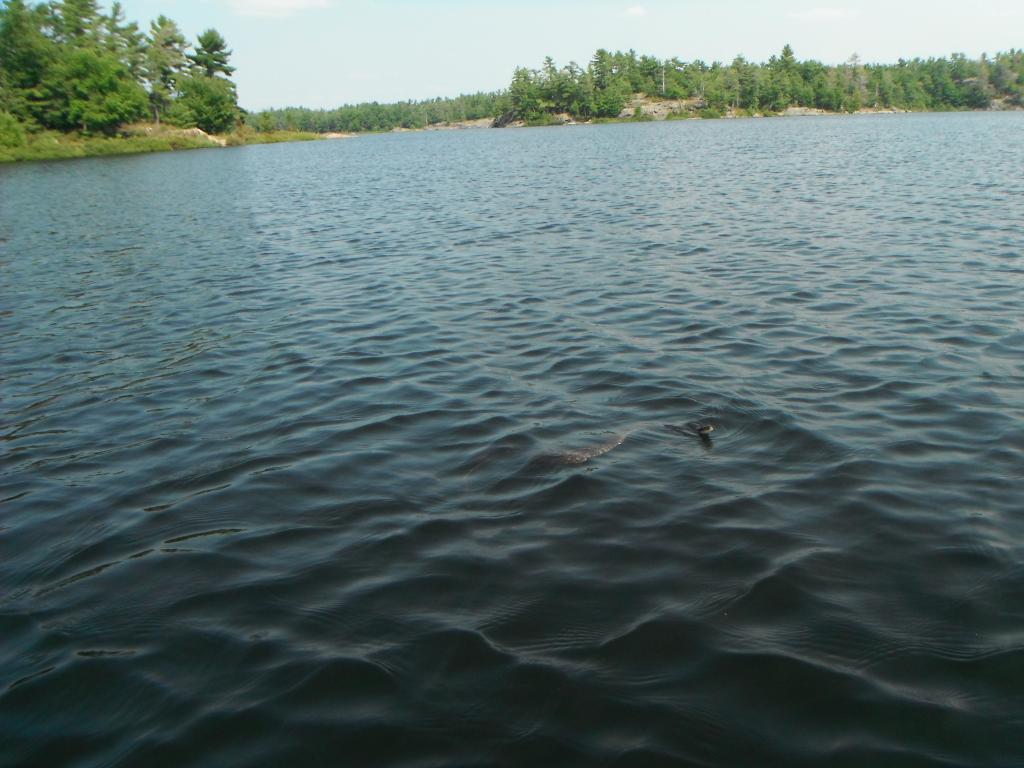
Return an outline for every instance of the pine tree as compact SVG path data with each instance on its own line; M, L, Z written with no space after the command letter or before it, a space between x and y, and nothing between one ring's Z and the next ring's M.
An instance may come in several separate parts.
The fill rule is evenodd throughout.
M105 47L107 51L115 55L129 70L136 79L141 79L144 71L145 57L145 39L136 22L126 23L123 6L116 0L112 4L109 14L103 19Z
M220 73L229 77L236 69L228 65L228 59L232 52L226 48L226 41L216 30L211 28L198 35L194 53L189 55L188 59L192 62L195 68L208 77L215 77Z
M781 61L782 68L788 72L794 68L796 61L794 52L791 46L787 43L783 48L780 61Z
M55 26L59 41L77 47L89 48L95 46L99 41L101 25L101 17L96 0L62 0L52 5L52 11L56 22Z
M30 8L21 0L7 0L6 6L0 7L0 62L4 91L4 109L24 122L39 121L43 112L41 85L47 72L59 55L59 46L43 31L46 20L46 7Z
M145 78L149 86L149 99L155 123L159 124L161 116L169 106L176 91L177 80L185 72L187 60L185 53L187 42L176 23L161 14L151 25L145 62Z

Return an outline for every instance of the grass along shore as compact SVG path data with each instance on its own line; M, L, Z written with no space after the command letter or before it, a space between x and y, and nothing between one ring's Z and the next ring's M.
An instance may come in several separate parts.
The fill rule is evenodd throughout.
M124 127L116 136L109 137L47 131L35 133L25 132L0 144L0 163L39 160L51 160L122 155L297 141L305 141L342 137L338 134L326 135L296 131L277 131L258 133L246 127L221 135L208 134L197 128L180 129L171 126L142 123Z

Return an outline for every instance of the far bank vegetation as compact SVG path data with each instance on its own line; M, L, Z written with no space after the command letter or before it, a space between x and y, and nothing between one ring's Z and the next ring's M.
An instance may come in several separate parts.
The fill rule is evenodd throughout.
M232 73L226 40L213 28L202 31L191 44L174 21L160 14L144 32L135 22L126 21L123 7L116 1L105 14L94 0L55 0L47 4L30 5L23 0L5 0L0 7L0 160L74 157L214 146L246 141ZM260 141L282 137L270 133ZM228 134L213 140L208 134Z
M323 110L293 108L270 110L246 117L256 131L287 129L318 132L359 132L422 128L441 123L465 123L491 117L499 125L516 122L537 125L563 122L651 118L650 105L672 102L669 115L661 108L659 117L719 117L727 115L781 114L789 110L816 110L839 113L866 110L934 111L1024 107L1024 51L1018 50L970 59L961 54L938 58L901 60L894 64L864 63L856 54L840 65L828 65L812 60L799 61L789 45L766 63L753 63L738 55L730 64L639 56L634 52L597 51L585 67L572 62L560 67L549 57L539 69L517 68L506 91L465 95L456 98L388 104L367 103Z
M753 63L738 55L729 65L598 50L584 67L572 62L561 67L548 57L539 69L517 68L506 90L392 104L366 103L329 109L283 108L248 114L239 107L227 43L217 29L205 29L191 43L173 20L161 14L142 30L116 0L105 13L95 0L54 0L35 4L21 0L0 0L0 161L88 156L270 142L444 126L543 125L560 123L878 110L1024 109L1024 51L1016 50L972 59L960 54L939 58L900 60L894 64L864 63L855 55L839 65L797 59L790 45L764 63Z

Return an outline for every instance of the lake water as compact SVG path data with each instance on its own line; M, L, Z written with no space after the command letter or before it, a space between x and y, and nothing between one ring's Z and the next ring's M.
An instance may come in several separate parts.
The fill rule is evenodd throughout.
M1024 766L1024 113L717 121L401 135L0 168L0 446L0 765L46 766L350 765L355 766ZM692 422L716 427L708 440L696 435Z

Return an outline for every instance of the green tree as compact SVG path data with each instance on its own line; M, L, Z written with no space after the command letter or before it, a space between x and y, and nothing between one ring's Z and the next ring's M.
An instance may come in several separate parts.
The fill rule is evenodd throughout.
M601 90L608 88L611 84L614 72L614 65L611 54L606 50L602 48L597 50L593 58L590 63L590 70L593 77L595 88Z
M725 110L729 102L730 94L726 77L726 71L716 62L702 74L699 86L699 92L701 96L701 107L721 111Z
M55 22L55 29L58 41L78 47L96 47L99 41L101 26L101 17L96 0L63 0L52 5Z
M813 90L813 105L817 108L832 111L839 111L843 104L843 92L841 87L835 82L834 71L821 66L813 75L811 86Z
M843 83L843 90L842 109L848 112L855 112L861 108L867 99L866 83L867 78L858 53L853 53L849 58L845 67L840 68L840 72Z
M621 113L630 97L631 91L628 81L624 79L614 79L606 88L595 90L593 112L596 117L616 117Z
M0 149L7 148L23 147L26 141L24 128L20 122L12 115L4 111L0 111Z
M59 45L43 31L47 16L44 7L30 8L21 0L7 0L0 8L0 76L4 89L5 108L18 119L26 122L41 121L45 110L41 86L48 70L60 54Z
M595 87L592 73L588 70L578 70L577 87L574 101L571 110L572 114L585 119L590 118L594 112L595 102Z
M534 74L526 68L516 68L509 90L509 97L514 115L519 119L528 121L537 119L543 112L541 90Z
M724 87L728 97L730 105L737 110L740 106L741 100L742 72L745 65L743 58L738 56L731 66L724 71L723 76Z
M621 113L632 92L632 87L628 77L630 68L636 63L634 54L610 54L606 49L599 49L591 60L589 68L594 85L593 106L593 114L598 117L616 117Z
M232 52L227 49L226 40L213 28L206 30L198 36L195 48L195 53L189 55L188 58L197 70L208 77L216 77L219 73L229 77L236 69L228 65L228 60Z
M780 61L781 67L784 71L791 72L794 68L796 64L796 60L794 52L791 46L787 43L785 44L781 54Z
M178 84L180 94L170 114L176 123L187 125L194 125L209 133L220 133L228 131L236 125L240 117L233 86L222 78L208 77L204 75L194 75L181 78Z
M137 80L141 80L144 74L145 56L146 52L145 39L136 22L126 22L123 8L120 2L114 0L109 13L103 20L105 49L119 59L129 70Z
M177 89L177 82L186 69L187 60L185 53L187 42L176 23L161 14L151 25L145 63L145 78L149 88L149 99L154 121L159 124L162 113L169 107Z
M78 129L88 133L112 133L120 124L138 119L145 114L146 94L125 66L110 54L85 48L72 51L62 58L49 72L44 86L49 96L48 124L67 129Z

